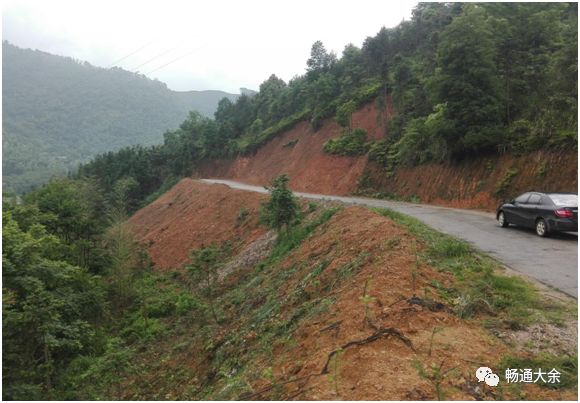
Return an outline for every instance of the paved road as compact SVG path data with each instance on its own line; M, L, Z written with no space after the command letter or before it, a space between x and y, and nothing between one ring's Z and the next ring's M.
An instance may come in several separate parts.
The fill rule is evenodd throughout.
M414 217L442 232L468 241L477 248L493 257L512 269L534 278L542 283L555 288L578 299L578 233L557 234L550 238L539 238L533 231L514 227L502 228L497 225L494 214L478 211L448 208L435 206L364 198L310 194L295 192L297 196L310 199L331 200L351 204L358 204L376 207L385 207ZM225 184L233 188L263 193L267 193L265 188L227 180L209 179L201 179L205 182Z

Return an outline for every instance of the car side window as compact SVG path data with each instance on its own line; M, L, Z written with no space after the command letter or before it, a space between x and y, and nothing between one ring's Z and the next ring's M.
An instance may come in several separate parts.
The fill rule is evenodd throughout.
M540 202L541 196L537 194L532 194L529 199L528 202L528 204L540 204Z
M549 206L553 205L553 204L550 199L550 198L546 196L542 196L540 203L541 205L545 206Z
M515 201L516 203L525 204L527 201L530 195L529 193L526 193L516 198Z

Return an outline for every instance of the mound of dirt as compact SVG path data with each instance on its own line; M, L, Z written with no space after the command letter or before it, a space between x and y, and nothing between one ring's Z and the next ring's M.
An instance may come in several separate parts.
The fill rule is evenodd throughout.
M146 247L155 266L159 268L176 268L189 261L188 257L191 251L214 242L234 241L234 248L241 248L266 234L266 229L258 224L259 208L267 196L251 192L235 190L223 185L203 184L190 179L184 179L155 201L139 211L128 220L128 225L138 241Z

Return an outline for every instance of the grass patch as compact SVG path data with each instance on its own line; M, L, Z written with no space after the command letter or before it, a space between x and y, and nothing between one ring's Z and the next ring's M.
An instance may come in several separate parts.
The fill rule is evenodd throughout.
M438 270L451 272L458 281L454 287L447 288L439 284L433 284L439 293L454 309L459 316L466 318L475 316L480 313L500 315L502 324L511 328L524 327L533 320L533 309L539 307L540 302L536 291L532 284L518 277L503 276L494 272L498 264L492 259L474 252L473 248L466 242L441 233L431 228L414 218L386 209L374 209L377 213L390 218L399 224L403 225L421 241L426 245L419 253L419 258Z
M141 203L141 207L147 206L164 194L180 181L183 178L180 176L170 176L165 179L161 185L158 190L147 196L143 202Z
M264 264L272 264L279 261L291 251L301 244L317 227L329 221L332 216L342 209L342 207L333 207L325 210L312 221L304 225L292 227L287 231L280 233L270 256Z

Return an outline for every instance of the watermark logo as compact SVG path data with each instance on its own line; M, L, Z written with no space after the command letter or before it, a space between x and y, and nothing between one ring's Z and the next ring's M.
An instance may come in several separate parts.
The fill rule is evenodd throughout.
M493 372L490 368L486 367L481 367L477 369L476 374L476 378L477 378L479 382L484 382L488 385L494 387L498 385L499 383L499 377L495 374Z
M561 373L554 368L549 371L541 368L534 370L530 368L522 369L513 369L507 368L505 371L505 378L507 383L539 383L537 382L552 384L560 383L560 379Z
M562 382L560 381L561 373L553 367L550 371L539 368L535 370L530 368L522 369L515 369L507 368L505 371L505 381L508 383L539 383L556 384ZM476 370L476 377L479 382L484 382L488 385L494 387L499 384L499 376L493 373L493 371L488 367L481 367Z

